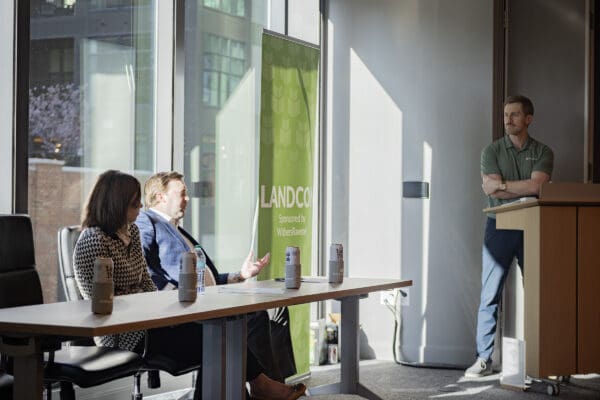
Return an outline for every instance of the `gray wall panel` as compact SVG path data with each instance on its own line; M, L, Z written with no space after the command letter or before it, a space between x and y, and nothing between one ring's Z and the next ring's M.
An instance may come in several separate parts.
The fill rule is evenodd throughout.
M331 0L330 18L333 37L330 62L333 66L330 112L333 140L333 169L332 240L348 243L347 263L350 276L383 276L413 279L414 285L409 292L409 305L401 307L403 329L401 339L402 359L409 362L462 365L472 362L474 355L475 318L480 286L480 251L483 221L481 210L485 203L480 189L479 152L491 138L492 60L492 1L468 0L453 1L415 0L389 1ZM372 355L384 360L392 357L393 316L376 295L361 302L361 322ZM430 180L431 200L400 198L404 180ZM431 153L431 165L427 167L425 149L429 145ZM373 160L370 164L361 155L366 151ZM367 217L356 217L360 209ZM366 201L364 192L372 193Z
M584 170L584 107L585 83L585 0L510 0L508 4L509 12L507 83L508 94L520 93L530 97L534 103L536 110L533 123L530 130L531 135L550 146L555 152L555 167L552 179L556 181L566 181L583 182Z

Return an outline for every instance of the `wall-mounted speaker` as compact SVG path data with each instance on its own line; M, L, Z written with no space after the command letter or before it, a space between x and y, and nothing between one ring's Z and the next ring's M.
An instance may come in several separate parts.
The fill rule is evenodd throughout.
M429 199L429 183L421 181L404 181L403 184L403 198L416 198Z

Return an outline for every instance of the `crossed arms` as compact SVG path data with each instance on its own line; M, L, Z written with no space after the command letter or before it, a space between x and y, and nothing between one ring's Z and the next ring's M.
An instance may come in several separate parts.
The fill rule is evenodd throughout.
M486 195L498 199L510 199L524 196L539 195L540 188L542 184L547 182L550 180L550 176L544 172L538 171L533 171L530 179L515 181L507 181L503 182L502 176L498 174L481 174L482 178L482 189Z

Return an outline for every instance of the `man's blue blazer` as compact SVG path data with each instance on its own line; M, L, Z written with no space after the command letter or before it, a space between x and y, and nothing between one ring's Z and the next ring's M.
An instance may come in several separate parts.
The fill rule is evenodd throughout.
M194 245L199 244L194 238L181 227L176 228L151 209L145 211L140 211L139 215L135 223L139 227L141 241L145 258L147 262L150 275L159 290L163 289L168 283L178 286L179 267L182 253L189 251L187 244L181 235L183 235ZM224 273L220 274L206 252L207 264L215 278L217 284L227 284L228 273Z

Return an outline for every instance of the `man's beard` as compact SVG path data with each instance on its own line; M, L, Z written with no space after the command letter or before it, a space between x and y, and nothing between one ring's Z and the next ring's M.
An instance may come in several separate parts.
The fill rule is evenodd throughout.
M518 136L522 131L522 129L518 129L513 125L509 125L511 126L505 126L505 133L509 135L513 135Z

